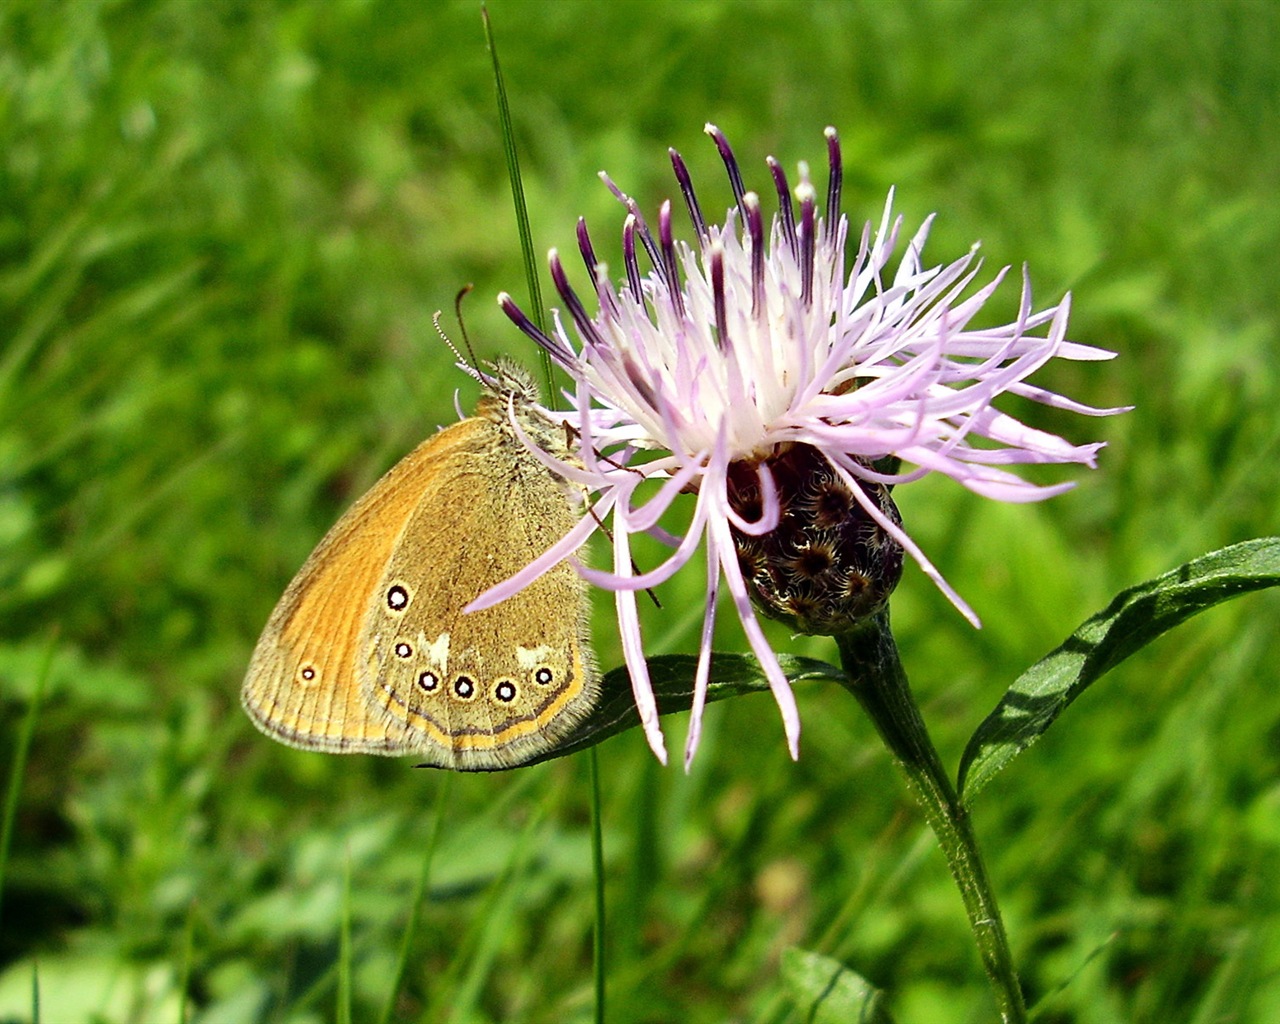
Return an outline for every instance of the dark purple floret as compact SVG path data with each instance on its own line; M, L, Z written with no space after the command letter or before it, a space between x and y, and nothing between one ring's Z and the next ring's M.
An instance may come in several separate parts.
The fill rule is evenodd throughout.
M738 209L743 212L743 200L745 193L745 188L741 174L735 158L727 139L721 131L714 125L707 125L705 131L714 141L718 149L727 172Z
M672 304L679 319L683 319L685 315L684 298L680 283L677 260L675 251L670 200L663 202L659 216L659 225L663 275L667 283Z
M508 294L504 293L499 296L499 304L504 312L520 331L530 338L566 369L571 369L576 366L577 354L571 349L566 349L565 344L558 336L549 336L527 317Z
M587 313L580 300L569 283L562 263L557 252L553 250L549 258L549 266L553 281L569 312L580 335L590 344L597 346L602 345L602 340L591 317Z
M635 302L640 303L644 301L643 296L642 281L638 264L637 252L635 243L637 227L637 222L634 216L628 216L624 223L623 230L623 258L627 276L628 286Z
M658 246L636 201L622 192L603 171L600 176L614 196L623 203L634 222L633 230L639 237L650 258L652 264L659 274L665 278L666 272Z
M811 188L805 188L801 204L801 220L799 230L799 239L801 252L800 259L802 278L802 301L806 307L812 306L813 292L815 247L815 229L816 215L814 195Z
M764 277L765 265L764 236L763 219L758 198L753 195L747 199L747 231L751 241L752 316L757 320L765 314L765 281Z
M598 262L589 234L587 223L583 217L579 217L576 227L576 234L580 252L587 270L590 275L595 279Z
M611 318L616 318L618 311L612 290L603 276L602 269L591 242L585 218L579 217L576 231L580 252L587 270L595 286L597 298L601 305L601 313Z
M828 128L825 133L828 145L829 167L829 176L825 228L825 238L828 244L834 244L837 237L842 188L843 170L841 149L837 133L834 128Z
M779 214L783 227L783 236L787 241L793 254L798 256L795 218L789 185L784 171L780 163L771 156L765 159L774 182L779 204Z
M717 246L712 249L710 256L710 273L715 313L717 346L721 352L726 352L732 347L728 331L726 307L724 253L721 247Z
M705 239L709 236L707 226L696 197L688 170L682 158L676 149L670 147L669 152L674 171L689 213L691 220L700 239Z

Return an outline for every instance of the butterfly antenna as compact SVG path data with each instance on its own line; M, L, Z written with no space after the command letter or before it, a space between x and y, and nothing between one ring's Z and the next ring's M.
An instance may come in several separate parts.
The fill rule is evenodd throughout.
M433 314L433 324L439 336L453 354L458 363L475 379L483 384L486 380L479 368L464 330L463 334L469 356L464 356L446 333L441 324L442 311L438 310Z
M483 376L482 371L479 370L480 364L476 356L467 331L462 310L462 306L465 299L475 287L469 283L460 289L455 298L455 313L466 350L470 358L470 365Z

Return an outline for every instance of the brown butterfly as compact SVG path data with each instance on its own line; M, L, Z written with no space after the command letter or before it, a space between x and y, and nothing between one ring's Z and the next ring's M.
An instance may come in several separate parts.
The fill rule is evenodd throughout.
M568 533L577 522L567 483L541 463L516 435L512 414L527 438L558 459L572 459L563 427L536 408L537 387L518 367L503 364L489 380L474 415L437 432L390 470L327 533L287 588L257 643L242 691L242 704L260 730L287 744L308 750L421 756L424 764L464 770L513 768L550 751L595 707L600 691L589 635L589 603L586 584L569 563L563 561L514 596L491 608L463 615L462 609L485 590L511 576Z

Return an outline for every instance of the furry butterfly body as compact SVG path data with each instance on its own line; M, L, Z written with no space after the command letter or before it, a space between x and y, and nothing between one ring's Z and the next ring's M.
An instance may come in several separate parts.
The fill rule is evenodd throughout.
M512 597L489 609L463 615L462 609L482 592L512 575L566 534L578 520L564 483L521 442L511 418L536 445L560 458L570 458L562 428L536 408L536 387L521 371L501 366L497 383L480 398L476 415L440 430L397 464L335 524L306 561L277 604L258 643L242 690L242 705L261 730L284 743L311 750L421 756L424 764L464 770L494 770L518 766L554 748L597 703L599 687L589 639L589 604L585 582L564 561Z

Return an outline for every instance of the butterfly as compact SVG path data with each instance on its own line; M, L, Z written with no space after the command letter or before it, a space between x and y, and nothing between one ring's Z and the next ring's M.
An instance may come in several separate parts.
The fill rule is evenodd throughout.
M256 645L242 690L242 705L262 732L288 745L315 751L419 756L426 765L465 770L495 770L515 767L556 749L599 701L599 681L589 636L589 601L586 583L564 560L513 596L488 609L463 614L462 609L480 594L513 575L569 532L578 521L570 487L523 443L516 429L556 460L574 461L564 427L537 407L537 386L519 367L503 363L480 377L486 388L473 415L438 431L387 472L327 533L285 590Z

